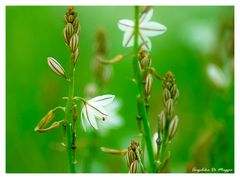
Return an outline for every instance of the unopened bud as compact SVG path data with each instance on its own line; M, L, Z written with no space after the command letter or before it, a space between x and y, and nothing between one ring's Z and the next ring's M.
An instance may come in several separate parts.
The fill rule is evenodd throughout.
M163 92L164 102L168 101L171 97L171 95L170 91L166 88L165 87Z
M164 131L166 126L166 121L165 112L163 111L158 115L159 119L159 129L162 134L163 134Z
M175 116L174 117L171 121L169 126L168 135L170 141L171 141L175 134L178 126L179 119L177 115Z
M78 117L77 108L75 106L73 109L73 120L77 121Z
M77 48L74 53L73 63L76 64L79 56L79 48Z
M54 119L55 115L54 110L50 110L42 119L35 128L34 131L37 132L44 133L42 132L47 132L54 129L58 127L62 121L57 121L53 123L50 127L46 128L43 128L48 124Z
M72 36L74 32L74 28L72 24L71 23L67 23L66 27L66 31L68 35L68 37L71 37Z
M145 91L146 95L149 96L151 92L152 86L152 75L149 73L146 78Z
M149 56L145 56L144 58L140 60L141 66L141 67L143 70L147 70L151 65L151 57Z
M71 38L69 44L69 46L73 53L77 48L78 46L78 35L75 33Z
M52 120L55 116L55 114L53 110L50 110L42 119L38 124L35 129L35 131L40 128L42 128Z
M70 41L67 29L67 27L65 27L64 30L63 34L64 32L64 39L66 44L69 45L69 39Z
M178 99L179 95L179 90L177 88L176 91L173 97L174 101L176 101Z
M66 24L68 22L68 18L67 15L64 15L64 20Z
M173 99L168 99L165 104L168 115L170 115L171 116L173 112Z
M127 163L129 167L130 167L132 163L136 160L137 160L137 157L134 151L132 150L128 150L126 157L127 157Z
M136 159L133 163L132 161L132 164L130 166L129 173L136 173L137 172L138 162Z
M79 26L78 21L78 17L76 16L72 24L73 24L74 29L77 29L78 24Z
M65 72L63 67L56 61L58 60L56 60L52 57L48 57L48 64L52 71L56 73L56 74L65 78L66 78Z
M105 152L106 153L117 155L126 155L128 151L126 149L118 150L105 147L100 147L101 151Z
M80 24L77 24L75 28L75 33L78 34L80 30Z
M74 16L73 15L69 15L68 18L68 22L71 22L72 23L74 19Z

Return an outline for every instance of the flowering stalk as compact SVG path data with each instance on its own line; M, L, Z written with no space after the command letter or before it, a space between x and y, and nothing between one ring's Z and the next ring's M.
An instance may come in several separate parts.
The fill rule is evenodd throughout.
M141 82L142 82L141 72L139 68L138 60L138 56L139 48L138 44L139 24L139 7L137 6L135 6L135 16L134 35L134 52L133 63L134 77L135 75L137 85L139 102L139 113L142 119L144 132L144 135L147 149L149 162L150 166L150 171L148 172L155 172L154 156L153 149L151 141L151 136L147 113L145 106L144 97L144 91L143 91Z
M177 115L175 113L174 107L179 96L179 91L177 87L175 78L173 74L169 70L166 74L163 81L163 96L164 108L159 115L158 126L158 131L157 133L158 137L156 141L157 145L157 154L156 158L159 165L157 169L158 172L161 172L164 168L164 167L170 156L166 155L168 144L171 143L171 142L175 135L177 130L179 119Z
M72 125L75 123L73 118L74 118L73 110L74 84L74 80L75 66L79 55L78 44L78 35L80 28L76 12L74 12L73 7L69 7L68 11L65 16L65 20L66 26L64 30L64 39L66 44L69 48L71 55L70 66L70 70L68 88L68 96L66 104L65 116L65 120L64 122L66 131L67 139L68 156L69 160L70 171L74 173L76 172L75 165L76 158L75 160L76 153L75 155L76 143L75 145L76 138L75 125Z

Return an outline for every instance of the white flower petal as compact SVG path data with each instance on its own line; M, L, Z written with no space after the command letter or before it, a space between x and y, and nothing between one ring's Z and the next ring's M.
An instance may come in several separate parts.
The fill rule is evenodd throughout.
M123 20L119 20L118 25L119 29L123 31L133 31L134 27L134 22L131 20L125 19L121 19Z
M152 46L152 44L149 38L146 36L140 33L139 32L139 37L138 42L140 47L141 45L141 48L147 51L150 51Z
M91 107L89 107L88 104L86 108L85 106L85 113L84 113L86 118L89 123L93 128L98 129L98 128L95 116L94 114L95 114Z
M152 138L152 141L154 153L157 153L157 142L156 142L158 138L158 134L159 133L155 132Z
M100 106L104 106L107 105L112 102L115 97L114 95L101 95L103 96L98 96L93 98L88 101L88 103L94 104L95 106L95 104Z
M126 31L124 34L123 40L122 43L123 47L129 47L133 46L134 42L134 35L133 31Z
M144 22L145 22L149 21L152 17L153 13L153 9L151 8L150 10L143 14L140 18L140 24Z
M107 117L108 116L108 112L103 106L97 105L95 103L94 107L98 110L96 110L96 115L97 113L99 117L100 115L101 119L103 117Z
M85 132L87 130L87 126L86 122L87 122L85 111L86 110L85 107L85 105L82 109L81 114L81 120L82 126Z
M167 30L166 26L163 25L159 23L151 21L152 22L147 22L140 24L140 32L145 35L151 37L151 36L155 36L163 34Z

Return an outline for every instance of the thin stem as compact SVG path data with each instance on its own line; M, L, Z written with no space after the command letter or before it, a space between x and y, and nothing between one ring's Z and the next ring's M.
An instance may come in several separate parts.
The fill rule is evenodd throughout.
M166 157L166 153L168 145L168 131L166 130L164 130L163 135L161 139L161 141L159 141L158 145L157 160L161 161L160 162L160 164L157 170L157 171L161 171L163 169L164 165L164 161ZM167 123L166 125L168 129L169 124L169 120L167 118Z
M134 50L133 65L134 73L136 80L139 98L139 112L142 117L143 123L144 133L146 144L148 155L150 166L150 172L155 172L154 156L152 144L151 139L150 127L149 126L147 112L145 106L143 89L142 88L142 79L141 74L138 63L138 44L139 24L139 7L137 6L135 6L135 17L134 36Z
M72 125L71 127L72 112L72 108L74 92L74 73L75 71L73 62L71 60L70 75L69 80L70 78L69 87L68 98L67 100L65 114L65 121L67 133L67 142L68 156L70 169L71 173L76 173L75 165L73 159L74 159L73 156L74 154L72 148L71 149L72 143L72 135L71 131Z

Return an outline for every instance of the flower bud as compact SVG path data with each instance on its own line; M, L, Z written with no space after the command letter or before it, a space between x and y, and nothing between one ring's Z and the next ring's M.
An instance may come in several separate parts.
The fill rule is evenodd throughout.
M62 121L57 121L53 123L52 124L50 127L46 128L38 128L36 129L35 127L35 131L41 133L50 131L58 127L59 127L59 126Z
M171 97L171 95L170 91L166 88L165 87L163 92L164 102L168 101Z
M151 58L149 56L145 56L144 58L140 60L141 67L143 70L147 70L151 65Z
M176 101L178 99L179 95L179 90L177 88L176 91L173 97L174 101Z
M55 116L55 114L53 110L50 110L42 119L38 124L35 129L36 132L37 130L42 128L50 122Z
M145 91L146 95L149 96L151 92L152 86L152 75L149 73L146 78Z
M171 121L169 126L168 135L170 141L171 141L175 134L178 126L179 119L177 115L175 116L174 117Z
M75 33L71 38L69 44L69 46L73 53L77 48L78 46L78 35Z
M74 29L78 29L77 28L79 24L78 21L78 17L76 16L72 24L73 24Z
M69 45L69 39L70 41L69 36L67 31L67 27L65 27L64 30L63 34L64 32L64 39L66 44Z
M74 32L74 28L72 24L71 23L67 23L66 26L66 31L68 35L68 37L71 37L72 36Z
M165 112L163 111L158 115L159 119L159 126L158 126L161 133L162 135L164 131L166 126L166 121Z
M48 64L52 71L56 73L56 74L65 78L66 78L65 72L63 67L56 61L58 60L56 60L52 57L48 57Z
M80 24L77 24L75 28L75 33L78 34L80 30Z
M129 173L136 173L137 172L138 162L136 159L133 163L132 161L132 164L130 166Z
M73 63L76 64L79 56L79 48L77 48L74 53L74 56L73 61L74 59Z
M72 23L74 19L74 16L73 15L69 15L68 18L68 22Z
M52 124L50 127L46 128L43 128L48 124L54 119L55 115L54 110L50 110L42 119L35 128L34 131L37 132L44 133L42 132L47 132L54 129L58 127L62 121L57 121L53 123Z
M167 114L171 116L173 112L173 98L172 100L171 98L167 100L165 104L167 112Z

